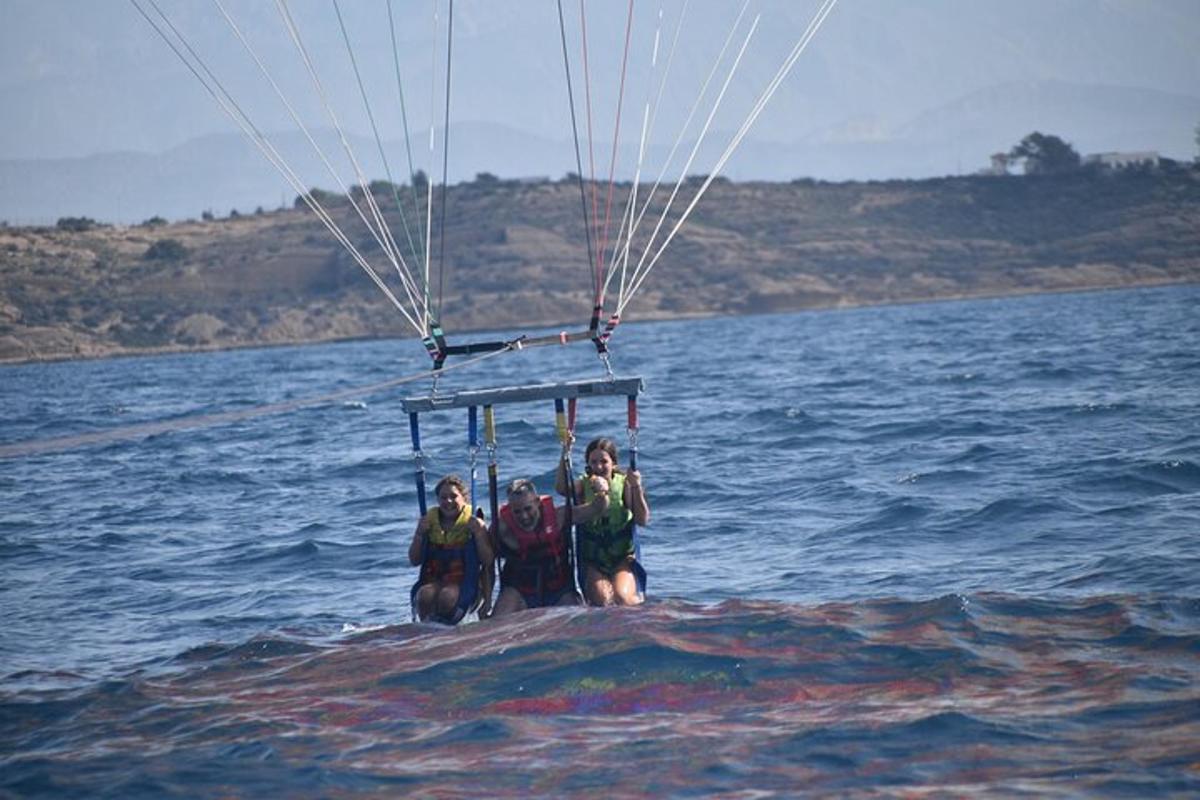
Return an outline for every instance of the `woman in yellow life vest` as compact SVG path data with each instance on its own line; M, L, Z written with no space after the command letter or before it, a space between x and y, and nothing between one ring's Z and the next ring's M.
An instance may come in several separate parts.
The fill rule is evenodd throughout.
M481 619L490 615L494 565L494 555L484 523L473 515L472 506L467 501L467 487L458 475L448 475L440 480L435 488L437 506L429 510L417 525L409 551L410 562L421 567L420 576L412 594L412 603L418 619L455 624L477 606Z
M578 549L582 570L585 596L590 605L637 605L644 601L639 590L637 572L641 570L636 560L632 525L645 526L649 523L650 512L638 470L623 471L619 468L617 446L611 439L597 438L588 444L585 451L586 475L575 481L575 497L585 504L591 501L592 483L584 478L596 476L608 482L610 500L607 513L578 527ZM569 486L564 462L560 461L556 478L556 491L567 496Z

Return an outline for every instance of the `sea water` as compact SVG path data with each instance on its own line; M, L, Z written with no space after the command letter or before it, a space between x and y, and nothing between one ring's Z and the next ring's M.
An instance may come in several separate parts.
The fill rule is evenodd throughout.
M348 391L425 369L417 341L379 341L0 368L0 617L0 795L113 797L238 796L884 795L1195 796L1200 781L1200 287L1170 287L620 326L613 340L613 371L645 378L637 446L653 518L640 535L650 594L644 608L543 610L451 628L410 622L408 545L418 516L411 443L400 399L429 392L427 380L359 396ZM509 353L445 374L438 391L606 376L586 344ZM530 476L548 490L559 453L552 405L497 406L500 480ZM441 411L421 419L429 478L476 469L483 499L487 451L470 452L465 411ZM595 398L580 401L577 437L615 436L627 458L625 401Z

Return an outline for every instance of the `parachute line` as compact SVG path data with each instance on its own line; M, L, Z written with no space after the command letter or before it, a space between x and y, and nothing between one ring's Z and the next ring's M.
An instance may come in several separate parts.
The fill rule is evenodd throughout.
M578 128L566 35L565 23L562 6L562 0L557 0L557 6L563 57L571 121L573 140L577 169L576 177L580 195L588 261L589 276L591 276L595 261L587 205L580 151Z
M657 262L666 248L682 226L694 208L742 140L749 131L769 101L836 5L837 0L824 0L821 6L806 30L755 104L750 113L728 145L712 171L686 209L666 239L642 272L630 292L630 296L639 289L651 269ZM623 309L624 303L618 309L618 313Z
M267 160L292 187L337 240L342 244L398 311L420 332L420 326L349 240L320 204L303 185L298 177L207 66L203 60L154 0L147 1L190 55L191 60L167 33L136 0L130 0L131 4L163 40L221 108L251 141Z
M357 59L350 41L338 0L334 0L333 5L341 33L368 119L391 192L396 204L409 249L415 264L419 257L414 245L392 172L386 155L372 108L362 78Z
M405 140L410 193L415 214L419 216L420 212L420 204L416 193L415 178L411 144L410 129L408 121L399 61L399 49L397 44L394 18L392 8L392 0L388 0L387 7L396 81ZM423 250L424 244L421 240L419 227L417 227L418 238L417 243L419 250ZM428 306L428 288L426 284L426 306ZM415 261L420 262L420 255L415 255Z

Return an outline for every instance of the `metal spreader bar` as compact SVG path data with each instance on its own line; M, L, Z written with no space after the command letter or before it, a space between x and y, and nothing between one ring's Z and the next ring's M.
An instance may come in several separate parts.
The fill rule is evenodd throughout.
M401 402L405 412L412 414L448 409L518 403L560 398L565 399L600 396L618 396L635 397L645 388L641 377L575 381L471 390L437 395L405 398Z

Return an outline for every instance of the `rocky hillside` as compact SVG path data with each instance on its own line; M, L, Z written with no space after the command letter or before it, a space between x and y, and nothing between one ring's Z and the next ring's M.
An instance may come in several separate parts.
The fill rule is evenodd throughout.
M675 239L626 314L632 320L694 315L758 313L853 305L1200 281L1200 172L1178 166L1161 171L1029 177L974 177L870 183L714 183L681 235ZM97 225L88 220L63 220L53 228L0 228L0 359L7 362L410 334L406 322L307 208L217 219L170 224L155 220L129 227ZM585 327L590 310L586 248L577 185L568 181L530 183L483 178L449 190L441 298L447 332L555 324ZM400 285L344 198L332 198L333 214L397 293ZM378 195L402 244L406 237L390 190ZM439 293L435 246L433 294Z

